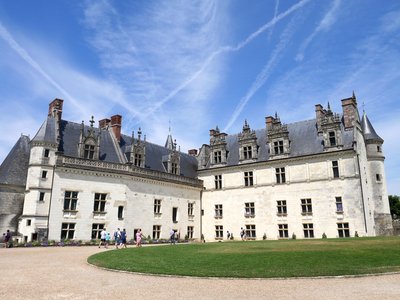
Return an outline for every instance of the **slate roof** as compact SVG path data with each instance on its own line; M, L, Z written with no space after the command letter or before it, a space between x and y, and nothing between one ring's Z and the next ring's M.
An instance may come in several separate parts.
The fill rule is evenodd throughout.
M29 144L30 140L28 136L22 135L11 150L3 162L0 167L0 183L4 184L21 185L25 186L26 184L27 173L29 161L30 149Z
M34 138L33 137L32 141L41 141L50 143L57 144L56 122L56 119L52 117L47 117L47 118L41 126Z
M323 139L322 135L317 134L316 119L312 119L303 121L287 124L288 132L289 130L290 150L289 157L296 157L306 155L322 153L324 152ZM227 135L225 139L226 139L228 155L227 160L227 166L239 165L239 149L238 134L234 135ZM269 159L267 134L267 128L255 130L257 139L257 145L259 146L258 153L257 162L266 161ZM352 149L353 135L353 130L344 130L342 125L342 135L343 149Z
M93 128L96 135L100 134L100 152L99 156L100 160L115 163L124 163L130 159L130 149L132 142L132 137L122 134L118 145L119 149L117 150L113 140L114 138L108 130L101 130L98 128ZM65 156L79 157L78 146L80 139L81 124L62 120L60 124L60 139L59 149ZM146 148L145 167L151 170L166 172L166 171L162 163L162 157L169 154L169 150L162 146L151 143L146 141ZM197 178L197 159L194 157L184 153L180 153L180 167L181 175L192 178ZM42 126L37 135L37 136L45 138L53 133L43 133L42 130L44 126ZM126 161L122 161L118 154L118 152L125 154ZM85 124L84 128L85 134L89 131L89 126ZM53 130L52 126L47 126L46 130ZM53 119L51 116L49 119Z
M367 141L372 140L376 140L380 142L383 142L383 139L377 134L367 116L365 112L364 113L361 122L361 126L363 131L365 140Z

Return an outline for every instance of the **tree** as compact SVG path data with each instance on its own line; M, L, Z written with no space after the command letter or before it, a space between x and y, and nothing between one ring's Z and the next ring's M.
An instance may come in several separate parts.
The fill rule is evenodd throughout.
M393 219L400 219L400 197L396 195L389 195L389 199L390 211L391 214Z

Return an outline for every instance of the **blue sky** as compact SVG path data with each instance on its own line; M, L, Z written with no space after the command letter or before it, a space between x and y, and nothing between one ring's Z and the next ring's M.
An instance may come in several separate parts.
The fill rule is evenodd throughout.
M129 135L140 127L149 141L164 145L171 123L172 134L183 151L209 143L209 130L217 125L227 134L239 133L246 118L253 129L264 128L266 117L277 112L284 123L315 118L314 106L319 103L326 107L328 101L335 112L341 113L341 99L352 96L353 89L358 99L360 114L364 108L377 133L385 140L386 170L389 194L400 194L400 159L396 136L400 129L398 118L400 110L400 2L387 0L318 1L314 0L206 1L92 1L42 0L32 1L0 1L0 108L3 131L0 137L0 162L4 158L22 133L33 137L46 116L49 102L55 98L64 98L63 118L71 121L88 123L92 114L96 121L115 114L123 115L123 132Z

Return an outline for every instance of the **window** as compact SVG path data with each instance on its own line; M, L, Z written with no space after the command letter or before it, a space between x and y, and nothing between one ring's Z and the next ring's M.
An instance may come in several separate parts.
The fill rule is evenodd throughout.
M152 235L153 239L160 239L161 227L161 225L153 225L153 233Z
M26 226L31 226L31 219L27 219L26 222Z
M222 161L222 152L220 151L215 151L214 154L214 163L221 163Z
M44 201L45 195L45 193L44 192L40 192L39 195L39 201L42 201L40 202Z
M223 226L221 225L216 225L215 228L215 238L218 239L223 239Z
M251 159L252 157L252 147L250 146L244 146L243 149L243 156L245 160L247 159Z
M70 239L74 239L75 227L75 223L62 223L61 234L61 240Z
M245 203L245 217L254 217L255 215L255 206L254 202L248 202L250 203Z
M251 239L255 239L256 237L256 225L246 225L246 237Z
M333 175L334 178L339 178L339 170L338 161L332 161L332 165Z
M278 224L279 238L288 238L288 225L286 224Z
M381 174L376 174L376 181L379 182L381 181Z
M338 233L339 237L350 237L349 224L350 223L337 223L338 229Z
M42 171L41 179L42 178L43 179L47 178L47 171Z
M274 142L274 152L276 155L281 154L285 153L284 152L283 141L278 141Z
M73 191L65 191L64 200L64 210L67 210L74 211L77 209L78 193L79 192Z
M172 219L173 223L177 223L178 221L178 207L173 207L172 210Z
M382 152L382 150L381 146L378 145L377 148L377 152Z
M134 161L134 165L138 167L142 166L141 165L142 159L142 155L137 153L135 155Z
M336 212L338 213L342 213L343 211L343 207L342 198L340 197L335 197L336 201Z
M314 234L313 225L312 223L307 223L309 224L303 224L304 239L305 238L314 238Z
M91 238L94 239L100 239L101 237L101 232L104 228L104 224L94 224L96 223L92 224L92 234Z
M171 173L174 174L178 174L178 167L177 163L171 163Z
M221 204L216 204L215 207L215 218L222 218L223 216L223 205Z
M50 153L50 150L49 149L45 149L44 153L44 157L48 158Z
M121 220L123 219L124 206L118 206L118 219Z
M336 136L334 131L330 131L329 134L329 140L330 146L336 146Z
M276 168L276 181L279 185L279 183L284 183L286 182L285 173L285 169L284 167L282 168Z
M154 214L160 214L161 212L161 199L154 199Z
M194 231L194 227L192 226L188 226L187 229L187 235L188 239L193 239Z
M194 203L190 202L188 204L188 216L193 216Z
M278 215L287 215L287 209L286 200L278 200L277 203L277 209Z
M87 159L93 159L94 157L95 150L95 146L94 145L90 145L86 144L84 148L84 158Z
M244 176L245 186L253 186L253 172L251 171L247 172L244 172Z
M301 203L302 213L304 215L308 215L312 214L312 204L311 199L301 199Z
M215 189L222 189L222 175L215 175Z
M99 212L104 213L105 211L106 198L107 194L97 193L95 193L94 204L94 212Z

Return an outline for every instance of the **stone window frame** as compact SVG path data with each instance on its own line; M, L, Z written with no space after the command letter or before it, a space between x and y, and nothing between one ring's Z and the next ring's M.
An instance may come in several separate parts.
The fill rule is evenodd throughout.
M343 214L343 202L342 197L338 196L336 198L335 196L336 213L339 214Z
M312 207L312 199L310 198L303 198L302 200L301 198L301 203L302 215L311 215L313 214Z
M335 147L337 146L337 142L336 131L332 130L328 131L328 136L329 146L331 147Z
M154 202L154 215L158 216L161 215L161 211L162 199L155 198L153 204Z
M89 142L85 142L85 144L83 146L83 158L86 159L91 159L91 160L95 159L96 148L96 144L95 143L93 144Z
M338 222L337 224L338 236L339 238L343 238L350 237L350 230L349 223L347 222Z
M284 154L284 140L282 139L277 139L272 142L274 151L274 155L279 155Z
M63 222L61 225L61 232L60 239L63 240L70 239L68 240L73 240L75 235L75 227L76 223L67 222Z
M155 239L160 239L161 234L161 230L162 226L160 225L153 225L152 236L152 237L155 241Z
M108 193L95 193L94 197L94 201L93 212L96 213L106 213L107 194Z
M245 225L246 239L256 239L256 225L254 224L247 224Z
M280 223L282 224L278 224L278 233L279 239L288 239L289 237L288 224L286 223Z
M277 215L280 216L287 216L287 201L285 200L277 200Z
M246 160L253 159L252 154L252 152L253 150L251 145L245 145L247 146L243 146L243 160Z
M118 220L123 220L124 218L124 207L123 205L119 205L118 208L117 214Z
M193 239L194 233L194 226L187 226L187 238L189 239Z
M281 184L286 183L286 168L284 167L277 167L279 168L275 168L276 182L277 184Z
M222 219L223 217L223 204L215 204L214 207L214 218L217 219Z
M65 191L64 194L64 198L63 211L77 211L78 202L78 198L79 192L77 191Z
M314 232L314 228L313 223L303 223L303 228L304 238L313 238L315 237Z
M336 161L332 161L332 166L333 178L340 178L339 162L338 160L334 160Z
M215 150L214 152L213 150L214 164L221 164L222 162L222 151L220 150Z
M188 202L188 215L189 217L193 217L194 215L193 210L194 212L194 202Z
M222 240L223 238L223 234L224 230L223 229L223 225L215 225L215 239L218 240Z
M254 175L253 171L245 171L244 174L244 186L249 187L254 185Z
M216 175L214 177L215 186L215 189L222 189L222 175L220 174Z
M255 217L255 202L245 202L245 211L244 215L246 218Z
M105 228L105 224L103 223L92 223L91 239L101 239L101 231Z

